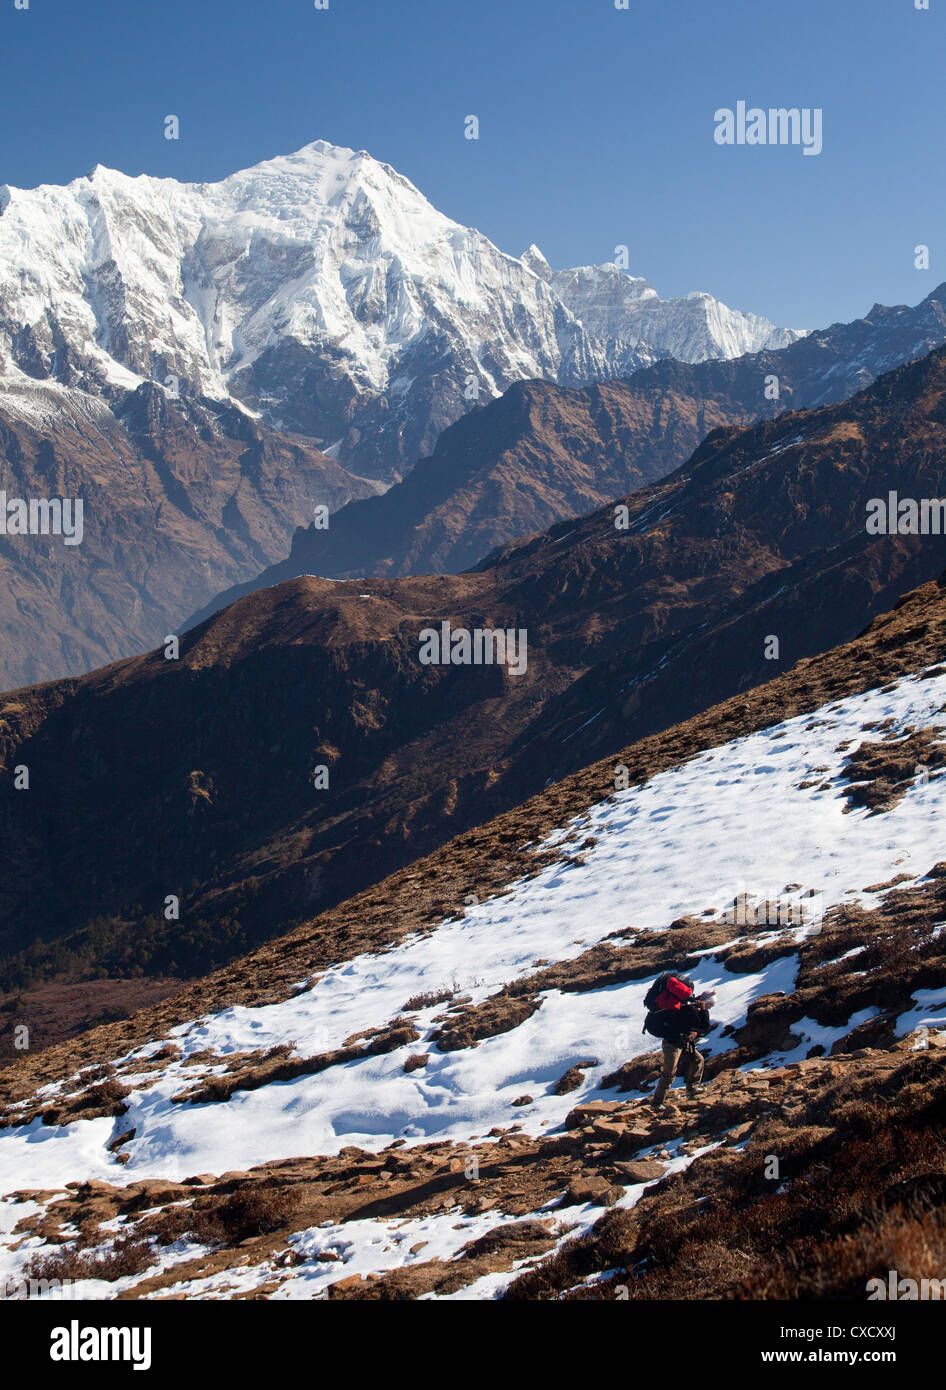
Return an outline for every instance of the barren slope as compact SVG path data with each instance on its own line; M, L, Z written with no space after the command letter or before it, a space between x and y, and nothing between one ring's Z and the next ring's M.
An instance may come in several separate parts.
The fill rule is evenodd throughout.
M170 399L161 387L148 384L107 402L77 391L40 384L0 388L0 462L6 499L82 498L84 520L81 544L65 545L62 536L0 533L0 689L77 673L161 642L185 614L226 582L244 579L284 552L296 527L312 518L314 505L334 507L374 491L371 485L351 475L307 441L266 427L232 406L188 398Z

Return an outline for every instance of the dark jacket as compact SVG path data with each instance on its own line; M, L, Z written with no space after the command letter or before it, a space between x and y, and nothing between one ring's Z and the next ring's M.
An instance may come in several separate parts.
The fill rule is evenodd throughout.
M695 1042L697 1038L705 1035L709 1030L709 1017L705 1006L689 1002L674 1010L660 1011L670 1016L663 1023L662 1035L664 1040L675 1046L682 1046L688 1042Z

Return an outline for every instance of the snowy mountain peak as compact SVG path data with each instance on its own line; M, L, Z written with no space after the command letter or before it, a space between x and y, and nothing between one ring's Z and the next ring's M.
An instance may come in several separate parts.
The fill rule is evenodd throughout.
M523 254L521 258L522 263L542 279L547 281L551 278L552 272L550 265L541 250L533 242Z
M363 188L385 191L428 209L433 216L440 217L412 183L389 165L375 159L366 151L334 146L323 140L317 140L288 155L279 155L228 176L216 184L189 185L216 199L226 200L228 196L241 200L248 190L263 195L263 207L301 199L302 206L329 203L341 193Z
M152 379L188 393L239 402L268 423L310 436L355 472L387 478L430 450L438 434L478 400L499 394L518 379L541 378L572 384L621 375L666 355L694 361L787 344L798 336L712 300L661 302L651 286L611 265L553 272L535 245L519 260L500 252L487 238L439 213L408 179L370 155L318 140L211 183L127 175L100 165L68 185L0 190L0 382L51 381L106 396Z

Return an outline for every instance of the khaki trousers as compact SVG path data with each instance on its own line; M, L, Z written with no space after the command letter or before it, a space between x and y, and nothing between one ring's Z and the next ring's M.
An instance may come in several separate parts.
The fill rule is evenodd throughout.
M666 1094L679 1070L685 1082L688 1093L692 1094L695 1088L701 1082L704 1066L704 1058L695 1048L685 1047L666 1040L662 1042L663 1058L662 1074L654 1093L653 1104L658 1107L663 1104Z

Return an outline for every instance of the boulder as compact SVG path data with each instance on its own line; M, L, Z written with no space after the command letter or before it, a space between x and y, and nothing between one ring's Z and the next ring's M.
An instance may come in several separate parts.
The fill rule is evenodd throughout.
M624 1110L623 1102L589 1101L578 1106L568 1113L565 1122L566 1129L578 1129L591 1124L596 1120Z
M328 1287L329 1297L356 1291L362 1287L365 1282L376 1281L380 1276L374 1272L363 1276L359 1274L347 1277L335 1282Z
M651 1131L638 1128L625 1129L620 1136L617 1145L617 1152L620 1157L631 1157L636 1154L642 1149L650 1147L653 1141Z
M663 1164L654 1160L638 1160L630 1162L621 1162L614 1165L615 1169L619 1171L626 1183L631 1184L647 1183L658 1179L663 1176L665 1169Z
M623 1188L609 1183L606 1179L599 1177L581 1178L573 1180L567 1189L564 1200L565 1205L577 1205L586 1204L602 1206L611 1206L624 1195Z
M592 1128L593 1133L596 1138L613 1143L616 1143L622 1139L626 1131L626 1125L612 1120L598 1120L593 1123Z

